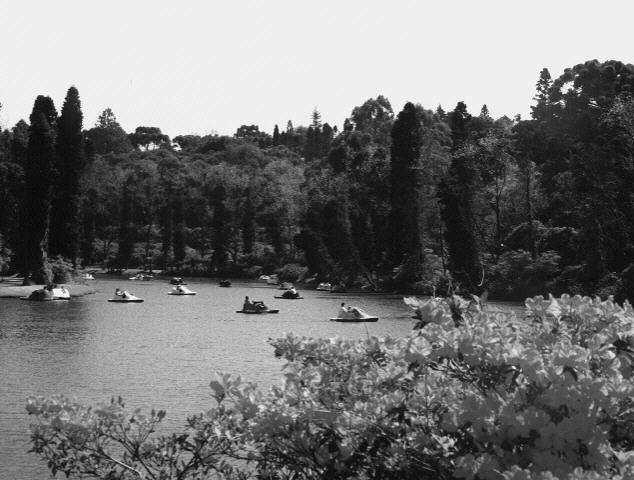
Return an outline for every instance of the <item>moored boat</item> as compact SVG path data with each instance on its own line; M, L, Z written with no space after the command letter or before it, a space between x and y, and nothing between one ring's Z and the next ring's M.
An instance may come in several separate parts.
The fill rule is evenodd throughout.
M331 291L332 287L331 283L319 283L317 287L316 286L316 290L321 291Z
M70 291L66 287L62 286L63 287L47 287L40 289L34 290L31 294L26 297L21 297L23 300L40 301L67 300L71 299L70 298Z

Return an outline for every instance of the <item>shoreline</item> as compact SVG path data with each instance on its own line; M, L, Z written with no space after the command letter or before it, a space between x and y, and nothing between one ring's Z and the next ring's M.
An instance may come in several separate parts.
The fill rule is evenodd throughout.
M4 286L0 285L0 298L14 298L27 297L34 291L38 289L44 288L45 285L15 286ZM78 297L82 297L87 295L96 293L98 290L95 286L76 284L60 284L60 286L65 286L70 292L71 298Z

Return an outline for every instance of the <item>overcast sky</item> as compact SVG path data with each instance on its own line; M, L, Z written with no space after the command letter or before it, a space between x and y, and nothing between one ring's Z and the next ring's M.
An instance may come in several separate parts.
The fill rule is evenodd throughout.
M37 94L51 95L59 111L69 85L76 85L81 96L85 128L92 127L103 108L111 106L122 126L130 132L138 125L157 126L171 136L190 133L232 134L240 124L256 124L269 133L277 122L283 130L289 118L295 125L308 123L313 107L321 111L323 120L340 126L353 107L378 94L386 95L396 112L409 100L433 109L440 103L447 111L462 99L475 114L485 102L493 116L528 114L540 68L547 67L555 77L565 68L589 59L634 61L631 2L625 1L483 1L330 1L237 1L117 1L0 1L0 125L5 128L28 116Z

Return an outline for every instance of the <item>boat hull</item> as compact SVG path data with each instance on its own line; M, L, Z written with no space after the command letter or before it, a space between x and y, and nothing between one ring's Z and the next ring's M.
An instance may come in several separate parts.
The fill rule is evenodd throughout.
M367 317L365 318L356 318L352 319L342 318L330 318L329 320L334 322L351 323L375 322L379 321L378 320L378 317Z
M39 299L27 297L18 297L22 300L35 301L43 302L58 301L66 301L70 300L70 297L63 297L45 298Z
M275 310L255 311L246 311L242 310L236 311L236 313L251 314L275 314L279 313L279 310L277 309L273 309Z
M297 300L305 298L303 297L293 297L295 298L279 296L274 296L275 299L293 300Z
M117 303L141 303L145 300L141 299L108 299L108 302Z

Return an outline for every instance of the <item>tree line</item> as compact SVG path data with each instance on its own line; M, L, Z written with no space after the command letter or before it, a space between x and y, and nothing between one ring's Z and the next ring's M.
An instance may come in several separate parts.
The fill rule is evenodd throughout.
M46 280L52 258L78 265L101 265L114 270L138 267L202 275L252 276L277 270L291 278L301 277L379 289L442 292L449 289L476 292L487 290L497 298L518 299L537 294L569 292L632 298L634 238L632 181L634 172L634 66L617 61L600 62L593 60L567 69L556 79L545 69L540 72L530 118L492 118L485 104L476 115L461 101L450 111L430 110L409 101L398 113L382 95L354 108L340 129L325 122L315 110L308 126L275 127L271 135L253 125L241 125L234 135L180 135L171 139L155 127L140 126L130 133L125 132L110 109L103 111L93 128L84 129L78 91L71 86L59 116L50 97L37 97L30 119L2 132L0 140L0 256L3 269Z

